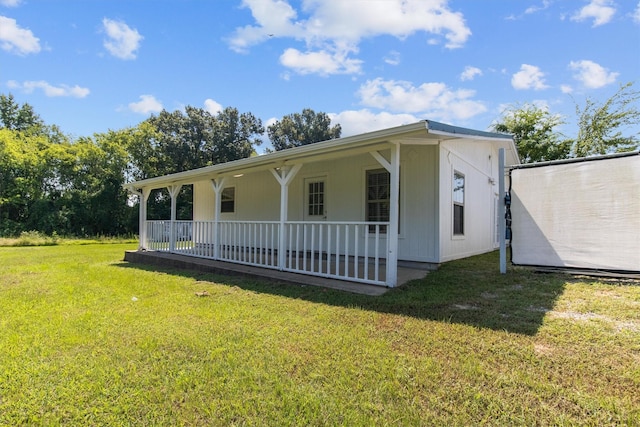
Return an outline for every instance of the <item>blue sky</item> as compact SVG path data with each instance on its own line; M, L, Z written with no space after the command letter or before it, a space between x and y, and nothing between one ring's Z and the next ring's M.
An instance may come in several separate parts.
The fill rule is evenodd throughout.
M163 109L171 111L190 105L215 112L226 105L254 114L266 124L307 107L330 114L334 123L341 123L344 136L427 119L484 130L511 104L536 103L566 117L568 123L563 130L570 137L575 131L575 103L583 105L586 97L604 101L624 83L636 81L635 88L640 90L640 2L633 0L294 0L134 0L0 0L0 93L12 93L18 102L31 104L46 123L59 125L64 132L78 137L133 126Z

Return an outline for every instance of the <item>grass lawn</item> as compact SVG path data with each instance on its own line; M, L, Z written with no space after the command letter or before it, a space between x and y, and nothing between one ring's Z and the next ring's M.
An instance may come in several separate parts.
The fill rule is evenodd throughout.
M336 291L169 270L159 271L122 262L124 249L136 248L131 243L0 248L0 425L348 425L640 425L640 283L590 279L511 268L506 276L497 275L497 253L444 264L440 270L380 297L353 295ZM205 289L211 296L198 298L195 293Z

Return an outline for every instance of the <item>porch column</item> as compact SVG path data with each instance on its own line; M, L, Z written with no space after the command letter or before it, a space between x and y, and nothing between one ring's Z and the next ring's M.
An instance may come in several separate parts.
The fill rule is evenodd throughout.
M172 185L167 187L171 197L171 209L170 232L170 243L169 248L170 252L175 252L176 235L175 231L176 231L175 223L176 219L177 201L177 198L181 189L182 185Z
M146 227L147 215L147 205L151 190L147 188L136 189L139 199L139 245L138 250L147 249L147 231Z
M390 201L389 225L387 232L388 251L386 261L386 285L394 288L397 284L398 237L399 217L399 198L400 176L400 143L392 143L390 161L388 161L378 152L369 152L390 174Z
M212 178L211 182L215 194L214 211L214 239L213 243L214 247L214 259L218 260L219 256L219 215L221 208L221 195L226 181L226 177L222 177L217 180Z
M280 221L278 252L278 265L281 272L284 268L286 257L286 234L285 225L287 220L288 208L288 187L291 181L302 167L302 164L297 164L292 167L287 167L285 166L279 169L271 169L271 172L279 183L281 188Z

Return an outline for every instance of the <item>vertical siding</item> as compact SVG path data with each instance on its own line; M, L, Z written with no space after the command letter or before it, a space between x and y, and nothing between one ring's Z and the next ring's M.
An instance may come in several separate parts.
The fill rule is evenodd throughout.
M442 142L440 153L440 255L441 261L447 261L490 251L494 249L495 211L495 196L498 190L498 182L497 167L498 159L497 152L490 143L479 141L459 140L454 142ZM465 175L464 236L453 236L452 184L454 170Z

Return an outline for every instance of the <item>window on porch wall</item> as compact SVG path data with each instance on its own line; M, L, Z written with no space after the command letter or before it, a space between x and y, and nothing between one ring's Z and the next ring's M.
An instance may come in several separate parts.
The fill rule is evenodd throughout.
M221 198L220 213L235 213L235 187L227 187L222 190Z
M456 236L464 236L464 207L465 199L464 195L465 189L465 176L458 172L454 172L453 187L453 234Z
M377 169L375 170L370 170L366 172L366 189L367 193L366 218L366 222L388 222L390 213L390 173L385 169ZM386 226L381 226L379 232L386 233ZM370 226L370 232L375 232L375 226Z

